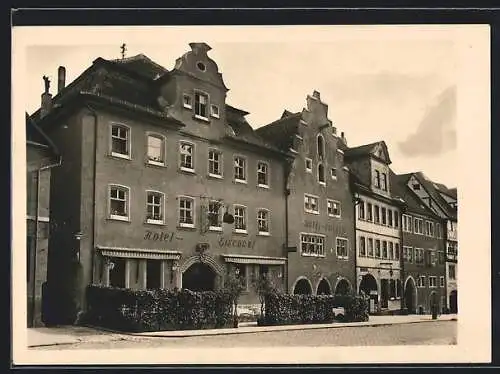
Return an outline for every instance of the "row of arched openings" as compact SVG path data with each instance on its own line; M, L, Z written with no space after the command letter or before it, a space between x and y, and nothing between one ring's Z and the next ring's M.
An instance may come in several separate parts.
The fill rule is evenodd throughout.
M351 289L351 285L346 279L342 279L336 284L335 289L333 293L330 285L327 280L323 278L318 284L316 291L317 295L345 294L350 293ZM313 294L312 286L309 280L305 278L300 278L295 284L293 290L293 294L302 294L309 295Z

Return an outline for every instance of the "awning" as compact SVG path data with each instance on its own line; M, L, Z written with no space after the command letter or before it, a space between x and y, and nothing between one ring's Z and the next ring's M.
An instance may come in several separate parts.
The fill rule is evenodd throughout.
M251 264L274 265L284 265L286 262L286 258L280 257L257 256L247 255L239 255L223 254L222 256L226 262L244 264Z
M178 260L181 256L181 252L177 251L172 251L160 249L140 248L109 247L101 246L97 246L103 256L113 257L130 258L158 259L161 260Z

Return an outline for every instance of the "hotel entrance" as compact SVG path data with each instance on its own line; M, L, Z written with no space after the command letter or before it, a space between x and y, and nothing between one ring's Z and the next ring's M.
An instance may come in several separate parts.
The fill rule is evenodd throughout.
M213 269L209 265L202 263L194 263L183 273L182 278L182 288L197 292L204 291L211 291L215 290L216 279L217 275Z

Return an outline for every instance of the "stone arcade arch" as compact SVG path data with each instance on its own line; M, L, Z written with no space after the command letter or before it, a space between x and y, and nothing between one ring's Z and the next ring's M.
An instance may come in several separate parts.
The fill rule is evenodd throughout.
M194 291L201 291L216 290L221 286L223 277L223 268L218 264L214 258L205 254L201 259L200 256L193 256L187 259L186 260L179 269L182 276L179 278L180 287Z
M316 294L319 295L330 295L332 294L332 290L329 282L326 278L322 278L319 282L316 289Z
M312 286L310 281L305 277L299 277L295 282L294 286L293 287L293 294L308 294L308 295L312 294Z
M337 295L346 295L350 293L351 293L351 286L350 282L346 279L344 278L340 278L337 282L335 287L335 291L334 294Z

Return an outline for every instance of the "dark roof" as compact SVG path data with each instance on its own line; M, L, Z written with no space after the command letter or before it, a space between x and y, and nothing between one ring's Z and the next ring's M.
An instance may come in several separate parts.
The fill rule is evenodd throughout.
M397 175L390 169L390 183L391 191L393 195L401 198L405 201L408 211L415 213L433 217L434 219L439 217L429 208L425 206L425 205L420 199L407 185L407 183L411 175L412 174L407 174Z
M346 158L354 158L359 157L366 156L370 155L373 150L373 148L380 142L373 142L375 143L371 143L355 147L347 147L344 152L344 154Z
M286 152L292 147L293 143L294 137L298 132L299 125L301 118L301 112L296 113L292 113L286 110L281 118L267 125L265 125L256 129L257 134L268 141L274 144L283 151Z
M48 149L55 155L58 155L59 153L57 148L50 138L30 117L28 113L25 114L26 138L26 142Z
M151 79L154 79L168 72L168 70L162 66L156 63L149 58L143 54L140 54L127 58L111 60L106 60L122 66L131 71L135 72Z
M244 116L250 113L226 104L226 114L227 124L234 130L234 135L229 132L226 135L227 138L242 141L249 144L267 149L273 151L282 153L280 149L266 139L260 136L251 126Z
M439 192L439 190L434 186L434 182L430 180L421 172L413 173L417 179L423 186L428 193L435 202L445 213L449 218L453 219L457 219L457 212L456 208L451 207L444 199Z

